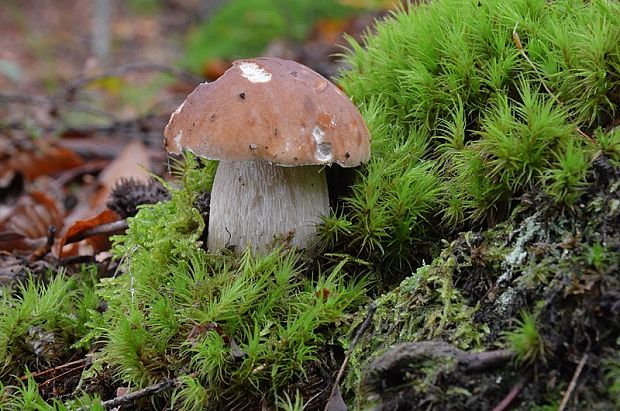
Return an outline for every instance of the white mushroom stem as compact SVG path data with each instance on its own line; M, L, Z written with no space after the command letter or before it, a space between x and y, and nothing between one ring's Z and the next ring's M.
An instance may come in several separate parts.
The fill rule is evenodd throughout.
M328 191L325 173L321 166L308 166L286 167L275 166L263 161L246 161L242 162L220 161L215 177L211 194L208 239L208 248L210 252L216 252L224 248L231 247L240 252L250 246L255 250L265 250L276 241L284 239L292 245L303 248L309 245L315 230L315 225L320 222L320 216L329 213Z

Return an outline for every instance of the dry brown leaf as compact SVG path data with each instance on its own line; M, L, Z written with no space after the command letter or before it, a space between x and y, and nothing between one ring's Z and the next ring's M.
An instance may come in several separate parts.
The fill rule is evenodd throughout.
M10 213L0 221L0 249L10 251L17 249L26 250L33 250L39 248L46 242L50 227L54 227L57 232L63 228L63 217L59 207L55 200L41 192L34 191L27 195L20 198Z
M11 158L3 164L0 170L0 176L12 171L20 172L27 181L32 181L40 176L47 175L51 175L57 172L71 169L79 166L84 163L81 157L71 150L67 148L57 146L49 141L41 141L31 150L17 152L12 154Z
M99 187L95 193L87 203L82 203L74 209L70 216L66 220L66 225L71 226L78 220L86 220L101 212L106 209L106 204L111 191L115 184L122 178L132 178L139 181L148 181L150 178L146 170L150 168L150 156L148 150L143 143L138 140L134 140L124 148L122 152L101 172L98 179Z
M99 207L102 209L105 205L109 195L116 182L123 178L128 179L132 178L138 181L148 182L150 178L147 170L151 168L149 152L144 144L140 140L135 140L128 144L125 148L114 161L111 162L102 172L99 177L99 182L101 186L91 204L94 207Z
M64 256L87 255L92 255L110 248L109 236L105 235L95 235L70 245L66 245L81 233L99 226L120 220L120 216L112 210L106 209L97 215L89 219L76 221L70 226L57 245L57 253L60 259Z

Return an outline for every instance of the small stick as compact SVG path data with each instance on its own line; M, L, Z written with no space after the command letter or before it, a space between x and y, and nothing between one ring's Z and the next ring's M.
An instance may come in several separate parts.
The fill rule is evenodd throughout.
M376 302L372 302L369 307L368 312L364 321L360 327L357 331L346 354L343 362L340 368L335 381L331 392L326 405L325 410L326 411L328 410L329 401L334 397L339 385L339 383L343 375L351 354L356 345L363 334L368 327L377 308Z
M77 365L84 366L87 361L86 357L82 359L70 362L51 368L38 372L30 374L31 377L36 378L52 373L59 370ZM21 381L25 381L29 379L29 375L25 375L19 378Z
M56 380L60 379L66 376L81 370L85 367L85 364L82 364L78 366L55 376L44 381L39 384L39 388L41 388L45 386L50 384Z
M493 408L493 411L505 411L519 394L524 387L526 382L529 380L531 372L527 372L517 383L498 405Z
M106 409L110 409L121 406L121 405L132 402L143 397L158 393L179 385L182 377L175 377L177 378L168 379L136 391L123 395L110 400L104 401L100 404ZM186 375L189 377L195 377L198 373L196 372ZM78 411L86 411L82 409L78 409Z
M139 72L150 71L161 72L175 77L184 79L193 83L202 83L204 79L184 70L171 66L149 62L137 62L119 66L96 75L81 77L68 84L51 98L52 101L59 101L68 99L78 90L89 84L104 78L123 76L132 72Z
M55 226L48 226L48 234L47 239L45 244L32 252L28 259L29 262L33 262L40 259L48 253L50 252L54 244L55 237L57 230Z
M576 387L577 382L580 375L584 367L588 357L588 353L584 353L574 373L568 388L564 395L562 400L559 406L557 411L563 411L567 404L569 400L572 393Z
M508 349L503 349L499 350L487 351L483 352L469 353L459 356L458 361L459 366L462 367L465 372L475 372L491 368L500 366L507 362L514 357L514 352Z

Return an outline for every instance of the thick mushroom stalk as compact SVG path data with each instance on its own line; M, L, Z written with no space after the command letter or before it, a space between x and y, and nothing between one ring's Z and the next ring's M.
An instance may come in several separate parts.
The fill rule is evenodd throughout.
M280 167L271 165L265 161L221 161L218 167L213 185L211 196L208 239L208 251L215 252L226 247L241 251L251 246L255 251L262 250L281 241L302 248L307 247L311 242L315 230L314 226L320 221L320 216L329 212L328 189L324 170L319 166Z

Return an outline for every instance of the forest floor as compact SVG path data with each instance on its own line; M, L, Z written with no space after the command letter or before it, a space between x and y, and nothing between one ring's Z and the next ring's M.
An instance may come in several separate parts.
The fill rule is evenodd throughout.
M199 1L186 0L166 1L155 11L136 10L127 5L116 7L111 20L112 51L104 61L93 58L90 26L91 0L45 2L25 0L10 2L0 14L0 285L13 290L32 273L43 276L48 270L75 269L81 263L94 264L105 277L113 274L118 265L109 252L109 236L125 231L126 219L110 209L110 197L121 178L148 182L152 173L172 182L169 158L164 148L162 132L169 116L199 82L216 78L228 67L228 60L207 61L199 75L180 68L187 27L199 22ZM377 312L351 359L354 368L388 343L398 343L405 328L422 333L425 327L399 316L402 311L428 316L428 302L440 304L444 296L435 290L415 288L415 278L432 278L438 291L446 279L458 291L462 312L477 312L462 322L487 337L481 343L495 358L473 359L451 346L407 346L375 360L359 386L350 385L362 403L382 399L383 409L406 409L411 403L430 404L437 409L508 409L520 401L523 408L536 405L541 409L577 409L585 404L611 408L606 385L606 364L618 353L612 337L619 331L620 285L617 274L620 244L618 184L618 171L603 158L592 169L587 192L573 211L559 210L539 192L524 197L510 220L488 231L462 233L454 237L429 269L423 269L379 300ZM357 38L373 19L366 13L344 22L318 24L305 43L292 45L274 40L265 53L297 59L327 75L335 74L339 66L332 56L339 51L343 29ZM516 362L497 345L503 331L520 313L519 308L536 306L545 342L540 347L543 363ZM86 363L69 362L30 370L43 381L50 375L56 386L65 377L69 386L76 381L63 367L81 371ZM450 329L440 336L456 345L470 330ZM436 370L433 363L449 357L461 366ZM125 386L107 396L124 396ZM532 378L547 384L528 384Z

